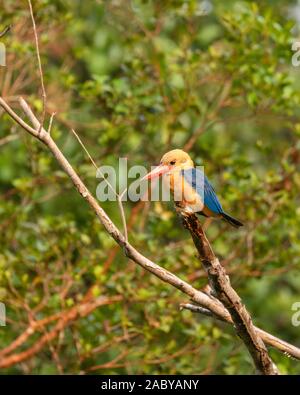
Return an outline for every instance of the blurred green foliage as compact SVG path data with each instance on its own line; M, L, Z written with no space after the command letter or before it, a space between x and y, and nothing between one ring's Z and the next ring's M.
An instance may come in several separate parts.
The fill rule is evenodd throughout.
M155 164L164 152L176 147L188 149L197 164L202 165L217 190L225 209L245 222L245 228L237 231L220 222L212 222L206 230L214 249L226 267L232 282L259 326L285 340L299 345L299 328L291 326L292 304L300 300L299 285L300 220L299 197L300 179L299 172L300 154L299 81L300 69L292 66L292 43L296 38L295 1L215 1L181 0L172 1L136 0L81 1L37 0L34 4L46 84L48 113L56 112L52 129L53 136L71 163L94 192L97 186L94 169L69 129L74 128L81 137L98 165L112 165L117 168L119 157L127 157L129 166ZM25 331L30 323L70 309L83 301L89 291L93 297L121 295L123 300L93 309L86 317L78 317L30 359L1 371L7 373L55 373L244 374L254 373L251 359L231 328L214 320L179 310L179 304L186 300L184 296L127 260L106 233L47 150L12 123L8 116L2 113L0 127L0 229L0 298L7 306L8 326L0 328L0 347L4 348ZM191 241L177 219L171 204L157 202L150 205L126 201L125 206L130 232L130 240L143 254L197 287L205 287L206 277L197 258ZM0 28L12 23L13 30L2 39L7 48L7 67L0 69L1 94L17 108L15 97L24 95L39 114L42 108L40 88L30 16L23 1L1 0L2 15ZM272 357L283 373L300 374L299 363L273 350ZM53 321L29 337L14 353L30 349L40 337L53 329ZM122 226L117 203L107 202L102 205L118 226Z

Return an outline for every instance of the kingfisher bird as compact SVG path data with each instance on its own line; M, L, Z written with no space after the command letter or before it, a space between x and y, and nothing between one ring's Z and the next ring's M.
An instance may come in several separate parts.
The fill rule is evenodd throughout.
M150 180L162 176L165 183L167 183L173 196L174 201L178 209L185 213L193 213L209 217L213 217L220 218L237 228L244 225L240 221L231 216L224 211L215 191L202 170L195 168L192 160L188 153L180 149L175 149L164 154L159 165L146 175L144 179Z

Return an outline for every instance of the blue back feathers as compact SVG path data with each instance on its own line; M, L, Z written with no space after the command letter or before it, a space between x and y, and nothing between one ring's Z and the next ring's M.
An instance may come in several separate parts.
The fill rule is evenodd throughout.
M204 201L204 205L210 210L215 213L220 213L220 214L224 212L215 192L214 189L210 183L207 178L201 170L193 168L189 168L191 169L182 170L182 174L185 180L194 188Z

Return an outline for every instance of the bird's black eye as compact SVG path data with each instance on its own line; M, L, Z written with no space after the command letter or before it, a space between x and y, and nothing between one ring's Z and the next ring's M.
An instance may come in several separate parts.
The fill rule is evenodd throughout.
M175 165L176 161L174 160L172 161L170 161L171 166L172 165Z

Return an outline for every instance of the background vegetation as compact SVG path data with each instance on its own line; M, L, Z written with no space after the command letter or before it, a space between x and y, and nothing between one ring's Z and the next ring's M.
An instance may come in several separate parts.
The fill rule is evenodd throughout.
M127 157L129 166L140 164L147 166L157 163L163 153L173 148L184 148L189 151L197 164L202 165L217 190L225 209L246 223L244 229L236 230L221 222L205 223L209 239L253 317L256 324L287 341L299 346L299 328L292 325L292 303L300 301L299 286L300 219L299 198L300 129L299 106L300 69L292 66L292 42L298 38L297 1L222 1L176 0L172 1L130 0L86 1L38 0L33 3L39 35L47 96L47 115L56 112L51 132L60 147L93 192L99 181L95 177L95 170L70 131L73 127L81 137L97 164L118 166L119 157ZM252 374L253 370L249 355L230 327L208 318L179 310L179 304L185 300L182 294L147 273L125 258L75 191L67 177L46 150L1 113L0 134L0 298L7 306L7 327L0 327L0 348L5 349L34 321L60 314L103 295L108 297L109 304L93 308L84 316L77 316L29 359L5 369L1 373L53 373ZM188 234L181 226L170 203L126 202L125 206L131 241L144 254L198 288L204 287L207 281ZM0 28L12 23L12 31L1 40L7 47L7 67L0 67L1 94L13 105L19 95L25 96L38 113L42 108L32 25L26 1L2 0ZM283 373L300 374L300 363L272 350L271 356ZM52 321L40 328L19 347L18 352L32 348L56 323ZM117 203L107 202L103 206L112 219L122 227Z

